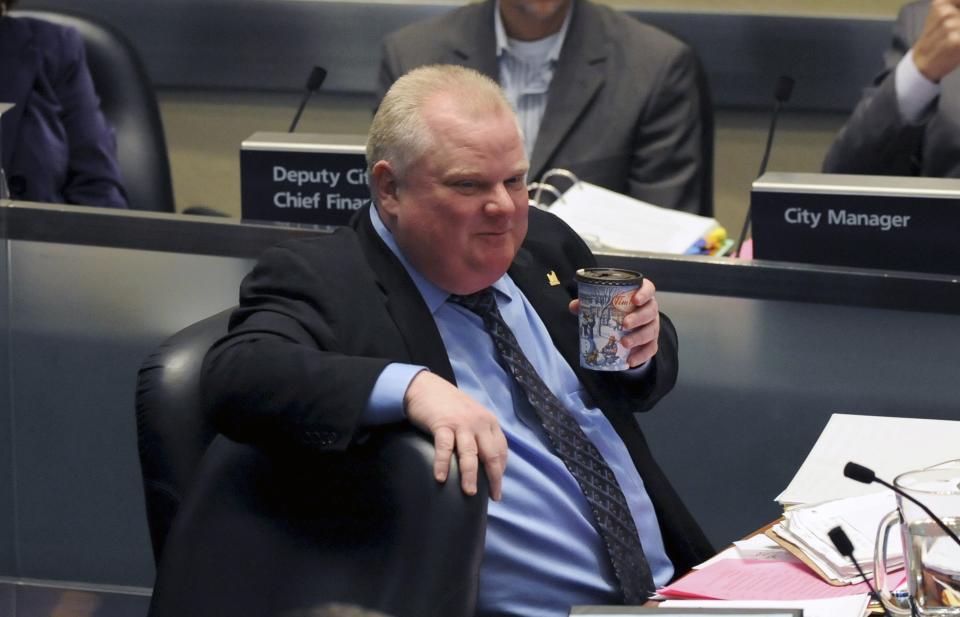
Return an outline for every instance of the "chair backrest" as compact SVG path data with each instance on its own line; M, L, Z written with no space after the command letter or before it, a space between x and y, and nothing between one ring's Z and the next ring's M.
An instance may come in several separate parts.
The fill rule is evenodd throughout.
M164 341L143 363L138 374L136 405L139 453L148 518L155 561L159 562L165 540L178 509L197 472L201 458L216 435L214 428L207 423L201 399L199 378L202 362L206 352L217 339L225 334L231 309L224 311L185 328Z
M84 43L88 65L104 114L116 133L118 162L131 209L170 212L175 211L171 176L163 127L155 94L145 69L136 51L119 32L89 17L45 10L19 10L10 13L15 16L33 17L77 29Z
M199 387L199 371L208 346L226 332L229 310L192 325L169 338L145 362L139 372L136 406L140 460L157 572L151 611L153 617L192 615L290 615L333 601L376 609L397 617L473 615L484 541L488 487L483 483L476 497L464 497L454 474L444 485L434 482L432 474L433 446L425 436L411 428L386 428L374 431L342 453L266 452L221 436L208 424Z

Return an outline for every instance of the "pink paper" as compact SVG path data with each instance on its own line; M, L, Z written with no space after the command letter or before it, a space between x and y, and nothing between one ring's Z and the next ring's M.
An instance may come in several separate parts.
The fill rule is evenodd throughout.
M660 591L663 596L674 598L697 598L731 600L787 600L828 598L869 593L866 583L842 586L833 586L822 580L806 566L800 563L758 560L723 559L705 568L693 571L679 580ZM903 576L895 576L888 582L896 586L903 582Z

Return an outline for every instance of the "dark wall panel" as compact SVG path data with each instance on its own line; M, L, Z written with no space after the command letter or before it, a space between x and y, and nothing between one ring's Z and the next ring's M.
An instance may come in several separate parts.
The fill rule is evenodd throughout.
M22 0L23 9L51 9L81 13L97 17L125 33L143 57L154 82L161 87L230 88L285 90L301 89L311 66L318 64L328 69L327 92L370 93L376 82L382 36L402 26L452 9L449 4L268 0L172 0L145 3L126 0ZM890 41L890 20L867 18L785 16L686 12L631 10L627 12L684 39L698 52L706 68L715 104L721 107L769 108L776 77L785 73L797 79L793 108L842 112L851 108L868 82L881 67L881 54Z

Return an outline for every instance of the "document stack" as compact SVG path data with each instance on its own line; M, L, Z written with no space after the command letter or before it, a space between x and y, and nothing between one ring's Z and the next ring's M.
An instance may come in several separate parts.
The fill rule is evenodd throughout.
M531 205L545 209L562 219L580 235L593 250L600 252L650 252L676 254L706 254L719 255L729 251L733 243L715 219L656 206L577 179L571 172L559 168L547 171L539 182L531 184L529 188L535 193ZM571 185L563 192L556 188L558 178L565 179L564 185ZM547 204L547 196L552 196L552 200Z
M827 582L836 585L852 584L862 580L853 564L837 551L828 537L828 532L835 527L842 526L854 546L854 557L868 575L873 571L874 542L879 524L885 515L896 508L896 501L892 492L882 492L796 507L785 512L782 522L777 523L768 531L768 535L810 567ZM891 536L888 548L888 565L893 569L901 568L903 563L901 542L899 536Z

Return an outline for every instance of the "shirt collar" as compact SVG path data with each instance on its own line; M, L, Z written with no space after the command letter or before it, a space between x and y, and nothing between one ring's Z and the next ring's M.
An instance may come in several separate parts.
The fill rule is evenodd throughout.
M401 252L392 233L385 225L379 215L377 207L370 205L370 218L374 228L377 233L391 251L398 259L412 279L425 302L432 315L445 303L451 294L435 285L420 273ZM513 301L512 288L508 283L508 275L504 274L491 287L505 296L507 301Z
M496 0L494 10L494 23L496 47L496 54L499 59L504 52L509 50L509 39L505 30L500 11L500 0ZM560 52L575 8L572 2L560 30L554 35L556 38L545 59L551 62L555 62L559 60Z

